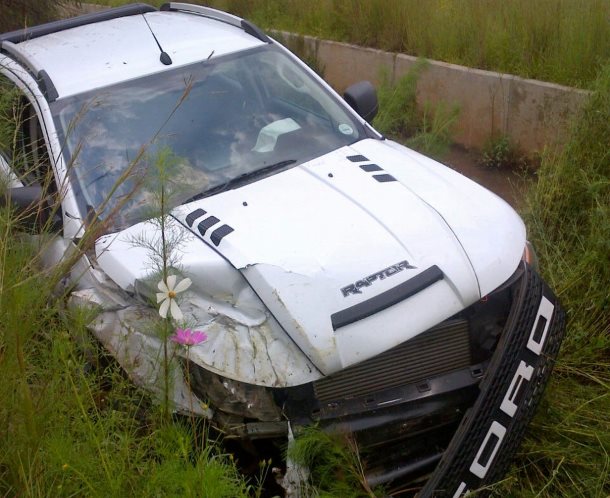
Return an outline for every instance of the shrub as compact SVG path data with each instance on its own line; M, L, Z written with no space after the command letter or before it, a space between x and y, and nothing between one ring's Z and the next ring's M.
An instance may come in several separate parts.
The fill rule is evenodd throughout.
M3 0L3 4L0 10L0 33L35 25L53 20L59 18L61 14L61 9L67 5L81 3L77 0Z

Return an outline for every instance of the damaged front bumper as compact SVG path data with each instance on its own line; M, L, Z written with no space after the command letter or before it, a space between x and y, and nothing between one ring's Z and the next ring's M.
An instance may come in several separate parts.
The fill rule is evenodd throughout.
M502 336L485 375L479 387L480 392L474 404L465 415L435 471L422 490L420 496L444 496L459 497L495 482L502 478L523 438L526 427L532 418L547 383L565 331L565 315L553 293L537 274L526 266L523 275L515 289L515 299Z
M317 423L328 431L352 434L357 442L370 487L384 483L386 490L410 489L405 495L458 497L498 481L504 475L540 400L559 349L565 328L564 314L554 295L534 270L523 263L513 277L501 288L477 305L401 346L338 374L302 387L287 389L278 396L290 421L300 424Z
M524 261L508 281L487 297L433 328L381 354L327 377L295 387L264 387L228 379L183 357L182 368L174 369L173 398L178 410L195 412L211 419L226 435L247 439L286 439L292 427L298 439L299 426L317 424L327 432L351 434L357 443L369 486L383 485L387 491L410 489L405 495L458 497L501 479L522 439L525 428L533 416L557 355L565 327L564 313L553 294L534 270ZM92 329L136 380L149 386L157 373L159 342L135 330L120 330L130 323L143 323L145 311L139 307L124 307L118 302L114 310L106 308L92 324ZM90 302L90 298L76 292L72 298ZM188 368L189 387L183 381Z

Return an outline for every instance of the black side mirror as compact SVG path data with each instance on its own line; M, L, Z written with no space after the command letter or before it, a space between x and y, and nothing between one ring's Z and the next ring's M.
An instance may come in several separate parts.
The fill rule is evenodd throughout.
M38 185L8 188L4 194L0 196L0 205L4 206L8 205L14 208L16 212L19 228L32 232L37 233L49 225L49 221L52 214L52 210L48 203L42 187ZM61 221L53 219L50 227L53 231L61 227Z
M378 110L378 102L376 90L372 84L368 81L362 81L349 86L344 93L344 98L349 105L364 119L368 122L371 122L377 114Z

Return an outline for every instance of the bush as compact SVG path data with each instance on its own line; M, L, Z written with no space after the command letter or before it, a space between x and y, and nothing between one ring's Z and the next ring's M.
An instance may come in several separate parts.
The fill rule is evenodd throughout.
M594 86L594 93L573 127L571 137L560 154L544 156L538 174L538 183L529 191L525 216L529 231L529 237L538 252L546 279L556 291L567 312L568 320L567 333L545 400L531 426L518 463L512 475L518 483L510 489L519 496L585 496L606 497L610 492L608 477L608 450L610 446L610 359L608 355L610 347L610 155L608 144L610 133L610 64L606 64Z
M80 3L79 0L3 0L3 4L0 10L0 33L35 25L53 20L59 18L61 14L61 8L67 5Z
M389 137L406 143L406 145L428 155L439 158L446 152L452 140L453 127L459 115L459 106L440 101L437 105L426 102L421 111L417 109L416 96L417 82L421 73L428 65L428 61L421 59L395 83L390 82L390 74L386 71L381 73L381 83L378 90L379 112L372 123L376 129Z

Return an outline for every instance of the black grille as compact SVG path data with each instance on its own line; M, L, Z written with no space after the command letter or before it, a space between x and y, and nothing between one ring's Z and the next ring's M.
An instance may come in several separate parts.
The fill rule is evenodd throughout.
M481 488L475 495L488 497L489 491L486 486L502 478L523 437L526 426L532 418L548 379L565 330L565 315L552 293L536 273L528 268L520 285L517 301L513 306L502 337L485 376L480 385L481 393L470 411L464 418L434 474L418 496L424 497L463 496L465 486L471 490ZM488 472L483 478L477 478L469 469L493 421L500 422L506 429L506 435ZM525 384L518 412L511 418L499 409L516 370L522 359L535 368L532 378ZM538 357L526 348L542 296L554 303L555 308L542 354Z
M470 366L471 362L470 352L468 322L461 319L453 319L445 322L377 356L314 383L314 388L317 399L321 402L328 402L336 400L377 394L381 391L414 383L452 371Z

